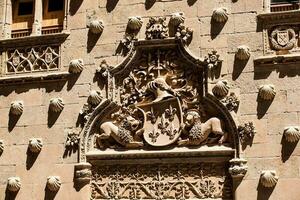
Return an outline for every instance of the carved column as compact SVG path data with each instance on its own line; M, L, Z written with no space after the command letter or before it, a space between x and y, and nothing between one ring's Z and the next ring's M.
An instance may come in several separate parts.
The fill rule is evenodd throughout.
M67 31L67 22L68 16L69 4L69 0L65 0L64 7L64 15L63 28L63 32Z
M264 0L264 12L269 13L270 11L271 4L271 0Z
M230 160L230 162L229 173L231 174L233 183L233 190L234 200L238 200L237 196L238 188L238 187L246 173L247 173L248 167L247 165L246 167L247 160L239 158L237 158Z
M5 10L3 18L4 19L3 34L4 39L7 39L11 37L11 32L12 16L13 15L12 8L12 4L11 0L6 0L5 3Z
M34 22L32 28L32 34L30 35L41 35L42 33L42 28L43 12L43 5L42 0L35 0L35 7L34 18Z

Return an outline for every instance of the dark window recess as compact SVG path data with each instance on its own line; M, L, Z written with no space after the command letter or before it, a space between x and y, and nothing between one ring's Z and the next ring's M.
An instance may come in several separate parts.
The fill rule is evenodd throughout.
M48 12L58 11L62 11L64 7L64 0L48 0Z
M25 15L29 15L33 14L33 2L19 2L18 13L19 16Z
M271 0L271 4L286 4L299 3L299 0Z

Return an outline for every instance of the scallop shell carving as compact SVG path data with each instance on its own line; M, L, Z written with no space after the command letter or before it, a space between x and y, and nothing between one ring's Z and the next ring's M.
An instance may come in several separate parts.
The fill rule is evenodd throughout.
M24 106L23 101L13 101L11 104L10 112L15 115L21 115L23 112Z
M0 155L3 153L4 149L4 141L2 140L0 140Z
M276 93L275 86L270 84L266 85L263 85L259 87L259 97L264 100L271 100L275 97Z
M19 177L10 177L9 179L8 177L7 188L8 190L12 192L16 192L20 190L21 186L21 181Z
M215 86L214 86L212 90L213 94L217 97L221 97L221 98L225 97L228 93L229 92L229 88L230 88L228 84L228 81L224 80L221 80L217 82Z
M102 100L101 93L99 91L93 90L90 92L90 94L88 98L88 102L93 105L98 105Z
M128 26L130 29L135 31L140 30L140 29L142 26L143 22L141 18L142 17L135 16L133 17L129 17L128 20Z
M249 47L245 45L242 45L237 48L236 57L240 60L247 60L249 59L251 54L250 53L250 49Z
M78 73L82 72L84 64L82 59L73 59L75 60L71 60L69 64L69 72L72 73Z
M50 106L49 106L51 111L56 112L60 112L62 111L64 107L64 103L62 99L63 98L52 98L50 101Z
M92 20L89 24L88 26L91 32L95 34L99 34L103 32L104 28L103 22L100 20Z
M41 150L43 146L43 143L41 138L33 138L29 140L29 150L33 153L39 153Z
M261 172L260 180L263 186L266 187L271 188L269 187L274 187L278 181L278 176L276 176L276 171L274 170L265 170Z
M177 26L182 23L184 23L185 19L184 14L183 12L176 12L178 13L173 13L170 19L170 24L174 25L172 26Z
M50 191L55 192L56 192L60 189L61 185L61 181L59 176L49 176L47 179L47 187Z
M290 127L286 127L284 130L284 135L287 141L290 142L296 142L300 140L300 131L299 127L291 126Z
M223 7L219 8L218 8L214 10L212 16L214 20L220 23L223 23L227 21L228 20L228 16L227 9Z

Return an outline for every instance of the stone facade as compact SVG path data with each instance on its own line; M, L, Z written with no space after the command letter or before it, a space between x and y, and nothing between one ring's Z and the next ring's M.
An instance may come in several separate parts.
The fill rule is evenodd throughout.
M300 118L299 39L300 11L296 10L270 14L270 0L215 0L211 1L193 0L65 0L62 32L43 34L42 21L42 0L37 1L31 36L11 38L12 12L10 0L0 0L1 60L0 94L0 199L72 199L76 200L99 199L171 199L298 200L300 195L300 148L298 142L300 138Z

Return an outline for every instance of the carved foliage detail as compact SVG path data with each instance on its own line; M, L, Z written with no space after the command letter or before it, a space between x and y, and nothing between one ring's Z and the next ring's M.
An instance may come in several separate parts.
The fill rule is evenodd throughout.
M210 198L210 199L231 198L231 185L227 174L225 174L225 168L224 164L204 163L194 163L196 164L156 165L116 165L112 168L111 166L100 166L92 168L92 199L126 199L177 199L203 199Z
M155 18L151 17L149 20L149 21L146 26L146 39L164 39L168 37L168 26L166 22L166 18L164 17Z
M238 128L239 136L242 143L245 144L249 142L249 141L253 139L253 138L256 133L256 132L253 122L248 122L246 123L242 124L244 125L239 125Z

